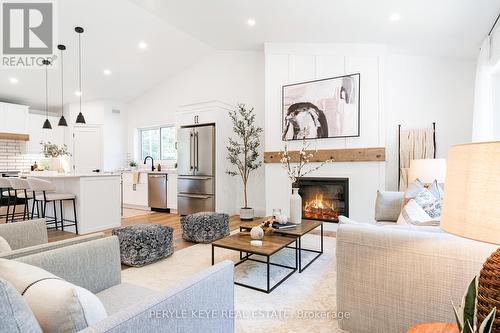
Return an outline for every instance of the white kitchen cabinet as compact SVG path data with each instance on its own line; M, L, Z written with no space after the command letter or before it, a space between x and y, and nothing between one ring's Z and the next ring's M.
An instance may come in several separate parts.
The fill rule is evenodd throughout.
M145 172L140 172L139 180L137 184L133 183L133 172L125 172L122 174L123 180L123 205L135 206L148 207L148 174Z
M226 110L227 110L228 105L224 105L224 109L223 109L218 105L223 103L216 101L211 101L213 102L202 103L191 105L182 106L176 116L176 122L178 127L185 126L197 125L215 123L216 119L220 116L217 112L225 112L221 110Z
M169 173L167 177L167 207L172 210L177 210L177 174L173 174Z
M0 132L6 133L25 134L29 134L27 125L28 123L28 111L29 107L27 106L15 104L0 102Z

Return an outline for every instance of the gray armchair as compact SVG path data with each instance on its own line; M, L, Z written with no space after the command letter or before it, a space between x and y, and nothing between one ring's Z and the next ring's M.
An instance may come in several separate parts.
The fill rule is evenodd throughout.
M83 333L104 333L167 332L171 333L192 332L206 332L229 333L234 332L234 319L232 315L234 308L233 262L226 261L211 267L185 281L175 288L162 292L158 292L142 287L121 282L121 269L118 237L112 236L47 251L17 258L16 260L40 267L74 284L85 288L96 294L104 304L108 314L107 318L81 331ZM213 316L205 317L195 315L201 311L208 311ZM180 315L172 318L172 313Z
M104 233L97 233L68 239L49 243L48 238L46 223L45 219L37 219L31 220L3 224L0 224L0 236L4 238L13 251L0 253L0 258L9 259L13 259L36 253L67 246L105 237Z

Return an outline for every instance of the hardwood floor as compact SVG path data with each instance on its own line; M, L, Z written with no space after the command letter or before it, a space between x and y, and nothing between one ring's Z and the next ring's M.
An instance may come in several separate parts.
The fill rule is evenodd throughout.
M174 230L174 246L175 250L180 250L196 244L197 243L188 242L182 239L179 215L153 212L146 212L142 215L124 218L122 218L122 226L126 226L138 224L158 224L172 227ZM79 236L73 233L56 230L49 230L48 233L49 242L52 242ZM238 216L232 216L230 219L230 230L232 231L237 229L240 221ZM324 231L324 237L335 237L336 235L335 231ZM111 235L112 229L102 231L107 235ZM319 235L321 231L317 230L313 230L311 234ZM15 210L22 211L23 207L21 206ZM3 218L0 223L4 223ZM2 209L0 209L0 214L2 213Z
M171 214L151 212L143 215L126 218L122 218L122 226L126 226L140 224L158 224L172 227L174 230L173 239L174 237L174 246L175 250L180 250L196 244L197 243L188 242L182 239L180 220L179 214ZM75 237L78 237L74 234L57 230L51 230L48 232L49 238L49 242ZM230 229L233 230L237 229L239 223L239 219L236 215L230 218ZM111 235L112 229L102 231L107 235Z

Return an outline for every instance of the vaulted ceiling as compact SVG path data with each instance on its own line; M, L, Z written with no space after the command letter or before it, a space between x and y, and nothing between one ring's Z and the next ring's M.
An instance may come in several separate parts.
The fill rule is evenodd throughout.
M82 26L85 30L82 36L83 78L83 101L103 99L125 102L141 94L167 78L178 73L198 59L211 49L208 45L196 39L142 8L127 0L58 0L56 8L58 14L57 43L65 44L67 49L64 55L65 95L65 102L77 102L79 97L74 94L78 89L78 70L77 55L78 37L74 30L74 26ZM26 104L38 109L44 109L45 101L45 73L43 69L0 69L0 100ZM56 68L49 71L49 103L52 109L59 109L61 104L60 71ZM141 41L147 44L147 49L141 49L137 46ZM10 78L18 78L18 84L10 84ZM111 70L111 76L104 75L104 69Z
M411 54L474 57L482 40L487 34L500 10L500 0L256 0L58 0L57 5L58 16L57 42L66 44L68 49L65 54L65 103L78 101L74 91L78 91L77 70L77 36L73 28L79 25L86 29L82 37L83 51L83 101L106 99L127 102L183 70L214 49L235 50L262 50L264 42L341 43L384 43L396 51ZM28 69L0 69L0 100L26 104L42 110L45 102L44 71ZM58 109L60 102L60 69L51 69L49 73L49 102L52 109ZM388 17L397 13L401 19L392 21ZM256 21L254 27L247 24L248 18ZM148 45L144 50L138 47L141 41ZM110 70L112 75L104 75L104 69ZM10 78L17 78L18 84L11 83Z
M131 0L198 39L218 49L260 49L264 42L343 43L386 43L402 52L421 54L459 56L472 56L476 54L481 41L485 37L500 11L500 1L494 0L303 0ZM249 18L255 19L255 26L249 27L246 23ZM389 19L392 14L398 14L400 19L395 22Z

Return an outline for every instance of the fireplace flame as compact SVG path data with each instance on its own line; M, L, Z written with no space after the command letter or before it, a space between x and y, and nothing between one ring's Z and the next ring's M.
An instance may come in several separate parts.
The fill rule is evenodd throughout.
M335 206L334 200L325 200L323 193L318 193L313 197L315 198L305 202L303 207L304 217L307 218L333 220L338 220L339 210Z

